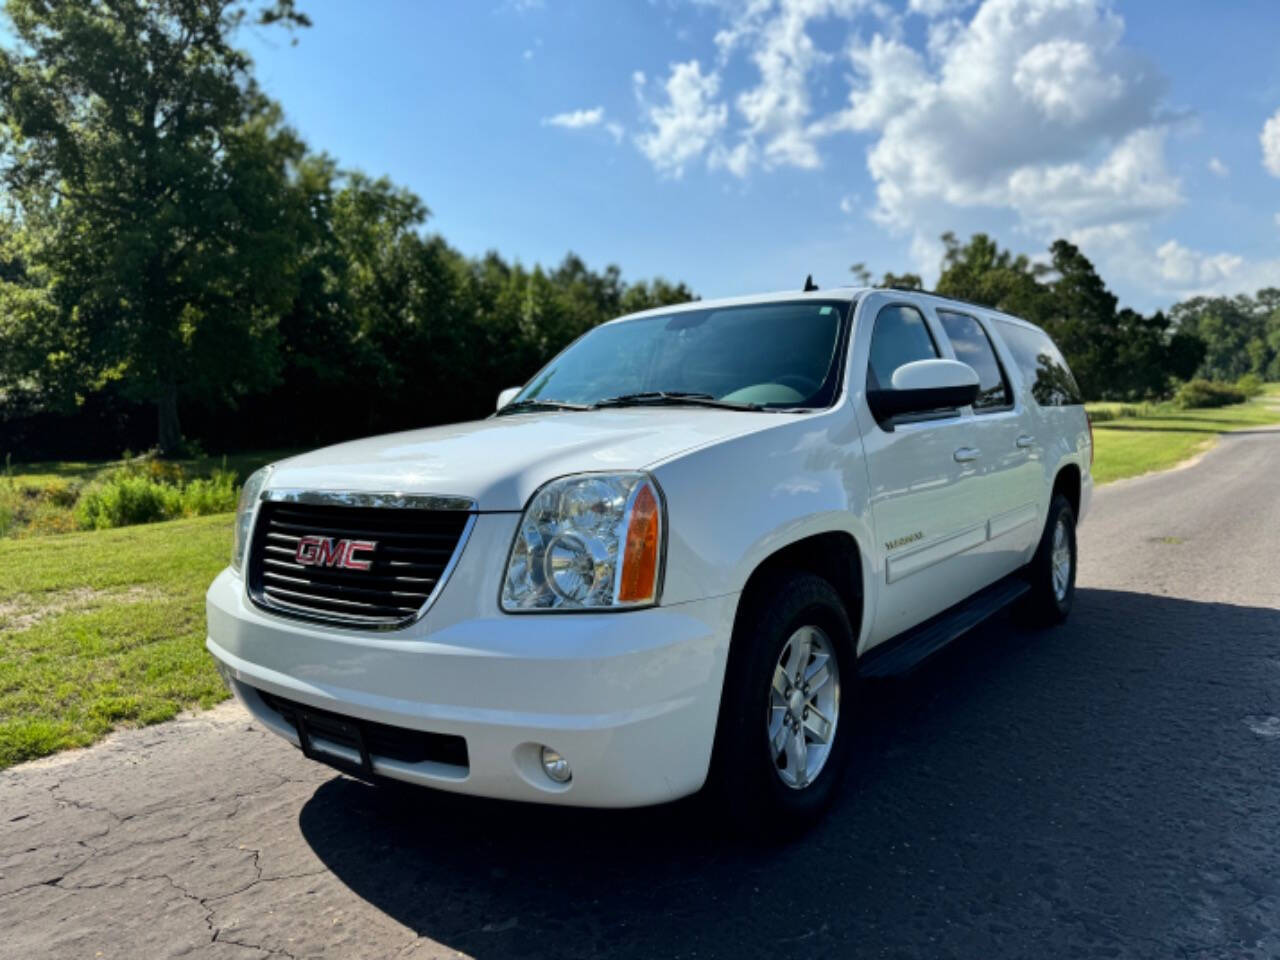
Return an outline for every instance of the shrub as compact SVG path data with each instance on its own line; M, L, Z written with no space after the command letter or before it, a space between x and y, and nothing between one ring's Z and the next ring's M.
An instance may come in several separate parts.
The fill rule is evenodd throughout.
M1112 421L1117 418L1115 412L1108 408L1102 407L1100 408L1089 408L1087 412L1090 421L1095 424Z
M1237 389L1244 393L1248 397L1254 397L1262 395L1265 391L1265 387L1263 379L1257 373L1249 373L1239 378L1235 385Z
M75 532L79 525L75 511L69 506L46 501L37 501L26 520L26 524L15 533L17 537Z
M131 461L101 477L84 490L76 504L75 519L80 529L102 529L160 521L180 517L193 517L234 510L238 494L235 472L217 470L208 478L200 478L187 482L180 479L181 474L151 467L156 461ZM162 479L174 475L180 478L175 480Z
M81 529L101 529L159 521L180 515L182 502L182 490L176 486L159 482L124 469L111 473L90 485L82 494L76 506L76 519Z
M18 501L20 496L15 488L10 484L0 482L0 537L6 536L16 523L18 518L19 506Z
M209 479L196 479L186 484L182 489L182 516L202 516L215 513L228 512L235 509L239 491L236 472L215 469Z
M1180 387L1175 395L1174 402L1177 407L1187 409L1220 407L1244 402L1249 398L1245 393L1234 385L1197 378L1187 382Z

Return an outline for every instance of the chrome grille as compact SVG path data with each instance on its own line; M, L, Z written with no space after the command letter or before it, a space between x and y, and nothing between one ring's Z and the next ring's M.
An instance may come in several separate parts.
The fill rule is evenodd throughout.
M389 629L412 623L426 610L461 549L476 514L455 509L392 508L274 500L261 502L250 551L247 586L254 604L280 614L368 629ZM360 562L368 562L368 570L299 563L299 544L305 538L339 545L345 541L368 541L375 545L360 551Z

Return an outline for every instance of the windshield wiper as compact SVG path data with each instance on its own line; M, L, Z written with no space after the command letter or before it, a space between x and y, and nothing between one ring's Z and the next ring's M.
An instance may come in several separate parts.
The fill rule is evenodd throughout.
M702 406L741 411L761 411L765 409L762 405L754 403L737 403L719 400L710 394L694 392L672 391L648 391L621 395L600 400L593 404L593 408L600 408L639 405L661 405Z
M568 410L583 411L593 409L590 405L547 399L538 399L530 398L511 403L497 411L497 415L503 415L509 413L527 412L539 410Z

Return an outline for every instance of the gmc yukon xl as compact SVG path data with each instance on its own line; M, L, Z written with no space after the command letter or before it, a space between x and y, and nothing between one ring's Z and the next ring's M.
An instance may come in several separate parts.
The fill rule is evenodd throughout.
M1076 570L1076 529L1090 501L1092 437L1076 385L1059 351L1042 330L1010 315L916 291L842 289L694 302L619 318L585 333L519 389L504 391L488 419L346 443L278 462L248 478L237 514L232 562L207 592L208 647L233 691L260 723L317 759L371 780L392 778L447 791L552 804L621 807L659 803L703 790L736 821L779 832L812 820L831 799L849 762L859 685L867 678L902 673L995 611L1012 604L1030 621L1052 625L1071 610Z

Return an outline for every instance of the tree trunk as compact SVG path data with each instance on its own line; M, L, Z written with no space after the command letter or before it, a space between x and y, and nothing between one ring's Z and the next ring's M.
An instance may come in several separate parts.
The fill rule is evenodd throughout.
M158 448L162 455L171 456L179 452L182 439L178 409L178 392L175 384L167 383L162 386L157 399L158 421Z

